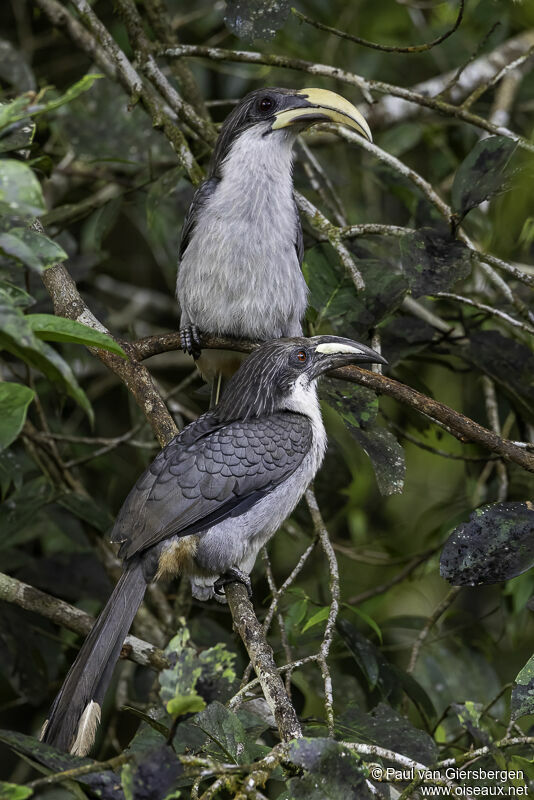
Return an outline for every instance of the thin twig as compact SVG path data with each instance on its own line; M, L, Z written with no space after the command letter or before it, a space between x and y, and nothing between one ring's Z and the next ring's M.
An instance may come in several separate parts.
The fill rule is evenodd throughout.
M389 581L353 596L348 599L347 604L358 606L367 600L387 592L394 586L400 583L408 577L422 564L430 558L442 546L440 544L432 548L417 556L407 564L405 568L398 573Z
M500 319L507 324L520 329L529 334L534 335L534 328L527 323L519 320L498 309L483 303L457 294L446 292L438 292L429 296L453 300L478 309L484 312Z
M329 735L334 736L333 692L331 677L327 661L334 635L339 609L340 596L339 571L336 556L321 514L313 489L309 488L306 493L306 499L315 530L325 554L328 563L329 575L329 585L331 596L331 602L318 660L323 679L325 696L325 706Z
M452 587L443 600L438 604L426 622L424 626L418 635L413 645L409 663L406 670L409 674L414 671L418 657L422 647L428 636L432 628L439 619L452 604L461 590L461 587Z
M464 14L465 0L460 0L458 15L452 27L443 34L431 41L423 44L417 45L404 46L384 45L370 41L341 30L326 25L310 18L294 8L292 9L292 13L300 20L314 27L347 40L366 47L389 53L414 54L425 52L440 44L452 35L458 28L461 23Z
M199 57L217 61L228 61L258 64L263 64L302 71L319 76L328 77L358 88L365 94L374 91L392 96L455 118L495 135L505 136L517 142L521 148L534 153L534 144L524 137L500 126L495 125L482 117L455 105L442 100L424 95L414 90L379 81L367 79L334 66L310 62L305 60L273 54L266 54L254 51L240 51L197 45L179 45L171 48L162 48L160 54L170 58Z

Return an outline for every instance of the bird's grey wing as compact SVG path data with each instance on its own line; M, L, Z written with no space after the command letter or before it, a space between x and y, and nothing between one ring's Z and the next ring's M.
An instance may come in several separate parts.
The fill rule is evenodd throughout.
M295 200L296 229L295 238L295 247L299 264L299 266L303 266L302 265L304 254L304 247L302 226L301 224L300 217L297 205Z
M128 496L117 518L112 537L112 541L122 541L121 557L128 558L173 535L184 536L200 532L231 516L238 516L246 511L294 472L302 462L311 445L312 435L310 421L300 414L279 413L266 417L229 423L188 445L176 439L162 451Z
M218 183L218 179L214 177L205 181L199 186L194 195L190 206L186 214L182 230L179 252L179 262L181 261L189 243L201 209L214 191Z

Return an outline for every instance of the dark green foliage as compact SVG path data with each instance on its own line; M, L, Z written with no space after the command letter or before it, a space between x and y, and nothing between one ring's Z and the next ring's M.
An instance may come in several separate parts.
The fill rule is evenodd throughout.
M453 585L465 585L490 584L516 577L532 567L534 563L534 508L531 502L524 503L499 503L482 507L473 512L468 522L462 524L455 529L444 546L441 558L441 575Z
M292 778L289 782L289 793L284 792L279 796L278 800L336 800L342 796L352 800L369 798L371 795L365 783L363 769L357 758L349 749L332 740L318 738L314 739L300 739L291 744L288 759L296 766L309 772L302 777Z
M245 42L251 42L257 39L264 40L270 40L283 25L290 10L290 0L228 0L226 5L225 22L230 31Z
M511 703L511 717L515 720L525 715L530 715L534 713L534 657L533 655L518 674L515 681L515 686L512 692Z
M0 730L0 741L10 746L17 752L25 756L32 762L45 767L52 772L61 772L92 763L92 759L79 757L59 752L48 745L43 743L32 737L10 731ZM83 786L94 792L103 800L124 800L124 795L117 781L117 777L110 769L102 772L96 772L81 776L77 779Z
M420 230L402 237L400 242L403 270L409 282L412 295L418 297L442 291L447 291L459 281L467 277L470 271L470 255L466 246L440 229L422 228Z
M465 354L466 359L472 363L496 381L511 401L527 419L534 420L534 355L529 347L496 331L485 330L472 333Z
M380 702L370 713L366 714L353 702L338 718L336 726L340 736L346 741L358 741L384 747L393 751L401 753L421 763L430 765L437 759L438 751L436 744L432 738L423 731L417 729L403 716L386 704Z
M509 162L516 148L516 144L508 138L496 136L491 136L478 142L457 170L452 187L452 209L460 220L471 210L503 189L503 185L506 179Z
M0 450L2 450L10 445L17 437L21 430L25 420L28 407L35 395L34 391L27 387L16 383L2 383L0 386Z
M168 745L163 744L152 750L143 751L137 759L123 767L121 775L121 781L125 800L164 800L170 793L183 773L183 767L172 748Z

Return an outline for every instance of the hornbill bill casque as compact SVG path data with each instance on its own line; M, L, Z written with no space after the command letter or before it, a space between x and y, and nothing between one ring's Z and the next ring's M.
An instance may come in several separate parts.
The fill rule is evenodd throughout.
M183 350L198 358L197 364L205 379L214 382L214 400L218 398L217 376L230 377L242 359L236 352L210 350L201 354L199 333L257 340L303 335L301 324L307 305L307 288L301 269L303 254L302 230L293 192L292 166L293 146L298 134L317 121L333 121L346 124L371 141L371 132L363 116L350 102L331 91L313 88L298 90L267 88L251 92L237 105L224 122L214 150L207 179L196 191L184 223L180 248L176 292L181 309L180 330Z
M315 382L324 371L350 363L386 362L380 354L357 342L334 336L269 340L252 353L229 382L218 405L189 425L164 448L134 486L118 514L110 539L121 544L119 553L124 563L124 572L78 654L54 702L41 736L46 743L84 756L92 746L100 716L100 709L124 640L150 581L161 576L188 575L195 598L206 599L222 592L223 584L239 579L250 588L249 575L259 551L296 506L321 464L327 443L317 397Z

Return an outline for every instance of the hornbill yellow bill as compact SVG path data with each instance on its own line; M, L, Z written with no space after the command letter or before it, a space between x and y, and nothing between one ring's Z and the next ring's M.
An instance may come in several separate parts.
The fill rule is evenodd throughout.
M307 288L301 270L303 251L302 229L294 198L292 172L293 146L298 134L316 122L331 121L345 124L371 141L371 132L364 118L355 106L334 92L315 88L297 90L267 88L251 92L237 105L224 122L214 150L207 179L196 191L184 223L179 256L177 296L181 309L180 327L183 350L198 358L198 367L208 382L221 374L228 378L241 362L237 353L210 350L200 354L200 333L258 340L303 334L301 324L307 305Z
M249 575L259 551L296 506L320 466L327 442L317 399L316 381L324 371L350 363L386 362L368 346L332 335L307 338L280 339L263 343L242 365L227 385L219 404L187 427L164 448L134 486L118 514L110 539L119 543L125 569L112 594L83 645L54 702L41 736L45 742L83 756L91 749L100 716L101 706L124 640L150 581L157 577L181 574L189 577L194 597L204 600L217 595L225 584L238 579L250 587Z

